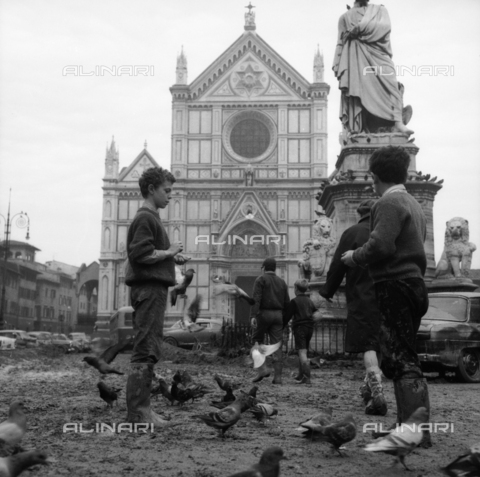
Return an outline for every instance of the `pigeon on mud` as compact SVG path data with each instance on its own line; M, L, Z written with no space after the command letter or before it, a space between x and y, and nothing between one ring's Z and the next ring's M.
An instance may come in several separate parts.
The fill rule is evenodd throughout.
M241 408L241 412L242 414L259 403L259 402L255 397L251 396L243 391L240 391L242 398L243 402ZM210 405L219 409L223 409L231 405L236 399L228 402L218 401L211 401Z
M248 295L244 290L240 288L236 285L225 281L225 284L216 285L214 288L214 295L217 296L223 294L227 294L234 297L234 298L243 299L250 305L252 306L255 304L255 300Z
M251 355L254 364L253 368L258 368L264 364L266 357L272 354L278 350L281 346L282 342L280 341L272 345L267 345L263 344L259 345L256 341L251 350Z
M218 385L223 391L234 390L238 389L241 386L240 383L235 383L229 380L221 378L217 373L213 377L215 381L216 381Z
M95 368L103 375L112 374L125 375L121 372L109 365L116 357L120 352L133 349L133 340L127 340L122 342L115 344L109 347L98 357L94 356L87 356L82 359L89 365Z
M207 414L191 416L194 418L198 418L205 422L209 426L221 431L222 438L227 430L238 422L241 417L241 408L245 398L242 396L228 406L216 412L211 412Z
M383 452L397 457L396 463L400 463L408 470L405 461L405 457L417 447L423 441L423 431L419 429L419 425L428 421L428 413L425 407L420 407L403 423L391 431L388 436L379 438L374 442L365 447L365 451L376 452Z
M188 269L184 274L178 266L175 267L176 284L173 288L170 293L170 299L172 307L176 305L177 297L180 296L184 296L186 292L187 287L189 286L192 281L195 271L192 269Z
M11 403L9 410L9 415L8 419L0 423L0 447L14 447L18 446L27 430L27 419L26 421L24 402L16 400Z
M280 477L280 461L287 459L284 455L283 450L279 447L272 447L264 451L258 464L253 465L249 470L233 474L229 477Z
M278 414L278 410L271 405L266 403L259 403L248 410L248 411L252 413L257 420L265 424L267 420L272 418Z
M480 476L480 444L475 444L477 445L472 446L469 453L459 457L442 470L445 474L451 477L471 477Z
M110 388L105 382L101 381L97 383L101 399L107 403L107 407L113 408L113 403L118 399L118 394L121 390L121 388Z
M45 452L35 450L33 451L23 452L4 458L0 458L0 477L16 477L22 473L23 471L32 466L37 464L48 465L49 463L47 455Z
M166 398L170 403L172 406L175 400L172 396L171 393L171 386L170 388L164 378L160 377L158 380L158 384L156 387L152 387L151 392L151 397L156 396L160 394Z
M328 406L325 410L318 413L313 416L299 425L302 426L296 429L302 432L304 437L314 439L318 431L321 436L321 429L325 426L331 424L332 420L332 408Z
M352 414L348 413L342 420L321 426L315 429L314 438L319 441L327 442L331 444L333 449L337 451L342 456L343 456L340 451L340 447L344 444L353 440L356 435L356 424Z

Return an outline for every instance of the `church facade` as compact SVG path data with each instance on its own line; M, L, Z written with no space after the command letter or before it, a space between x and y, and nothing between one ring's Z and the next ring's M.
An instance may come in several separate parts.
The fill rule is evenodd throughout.
M254 12L245 13L245 31L224 53L189 84L187 62L183 52L178 56L176 82L170 89L172 96L171 171L177 179L169 206L160 212L171 239L184 242L184 254L192 258L184 267L196 271L188 292L189 298L201 293L203 315L215 318L232 318L241 323L249 319L249 307L224 295L214 296L215 283L221 281L235 283L251 295L255 277L262 273L261 266L265 257L276 257L278 273L288 284L293 298L293 284L299 277L298 261L302 254L302 244L311 237L317 193L323 180L327 177L327 101L329 86L323 81L323 59L318 51L314 60L314 80L311 84L257 34ZM128 304L127 288L124 283L125 246L128 226L142 201L138 188L138 179L145 168L158 165L145 148L128 167L119 172L117 149L113 141L106 154L99 285L98 317L105 322L115 309ZM176 307L167 307L167 317L173 321L183 314L184 300L178 300Z

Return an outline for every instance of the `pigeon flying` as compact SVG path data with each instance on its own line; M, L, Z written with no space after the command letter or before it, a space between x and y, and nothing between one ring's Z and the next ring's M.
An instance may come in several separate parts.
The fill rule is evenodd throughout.
M469 453L461 456L451 463L446 467L442 469L445 474L451 477L471 477L480 476L480 444L475 444L477 445L472 446Z
M113 401L117 401L118 395L118 393L122 390L120 389L113 389L108 386L105 382L101 381L97 383L97 386L99 390L101 399L105 401L107 403L107 407L113 408Z
M116 357L120 352L128 350L133 348L133 340L128 340L113 345L107 348L98 358L94 356L87 356L82 359L89 365L97 369L102 375L111 374L116 374L123 375L125 374L115 369L109 365Z
M287 459L284 455L282 449L279 447L272 447L264 451L258 464L253 465L249 470L233 474L229 477L280 477L280 461Z
M265 363L266 357L272 354L278 350L281 346L282 342L280 341L272 345L265 345L263 344L259 345L256 341L251 350L251 355L254 364L253 368L259 368Z
M404 422L391 431L388 436L378 439L365 447L365 451L378 452L384 452L388 454L396 456L399 462L408 470L405 461L405 457L417 447L423 441L423 431L419 428L419 424L428 422L428 413L425 407L420 407Z
M189 286L193 278L195 271L192 269L188 269L184 274L176 265L176 284L173 288L170 295L171 302L171 306L176 306L177 297L185 295L187 287Z
M244 399L243 395L234 402L228 406L216 412L211 412L204 415L197 415L192 417L201 419L209 426L221 431L222 438L227 430L238 422L241 417L241 409Z
M227 294L234 297L234 298L243 299L250 305L252 306L255 304L255 300L249 296L246 292L237 286L237 285L227 282L224 284L216 285L214 289L214 295L217 296L223 294Z
M0 443L3 443L10 447L15 447L20 443L27 429L27 425L25 413L24 403L21 401L13 401L10 407L8 419L0 423Z
M328 424L324 426L319 426L315 431L315 439L321 441L330 443L337 452L342 456L342 455L339 449L342 445L353 440L356 435L356 424L352 414L350 413L345 416L342 420Z
M35 450L33 451L23 452L4 458L0 458L0 477L16 477L22 473L23 471L32 466L37 464L48 465L49 462L46 453Z

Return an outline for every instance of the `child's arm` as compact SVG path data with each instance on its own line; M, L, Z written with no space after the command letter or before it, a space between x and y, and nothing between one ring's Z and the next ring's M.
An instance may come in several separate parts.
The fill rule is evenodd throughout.
M297 308L296 304L294 300L292 300L284 311L283 316L283 329L287 326L289 322L295 314L297 310Z

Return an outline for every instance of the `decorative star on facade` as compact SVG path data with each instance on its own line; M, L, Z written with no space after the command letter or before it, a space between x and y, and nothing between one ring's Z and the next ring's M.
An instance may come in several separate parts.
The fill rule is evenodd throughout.
M243 71L238 71L236 72L239 78L239 80L234 89L242 89L246 91L249 96L256 89L264 87L261 81L262 71L255 71L250 63Z

